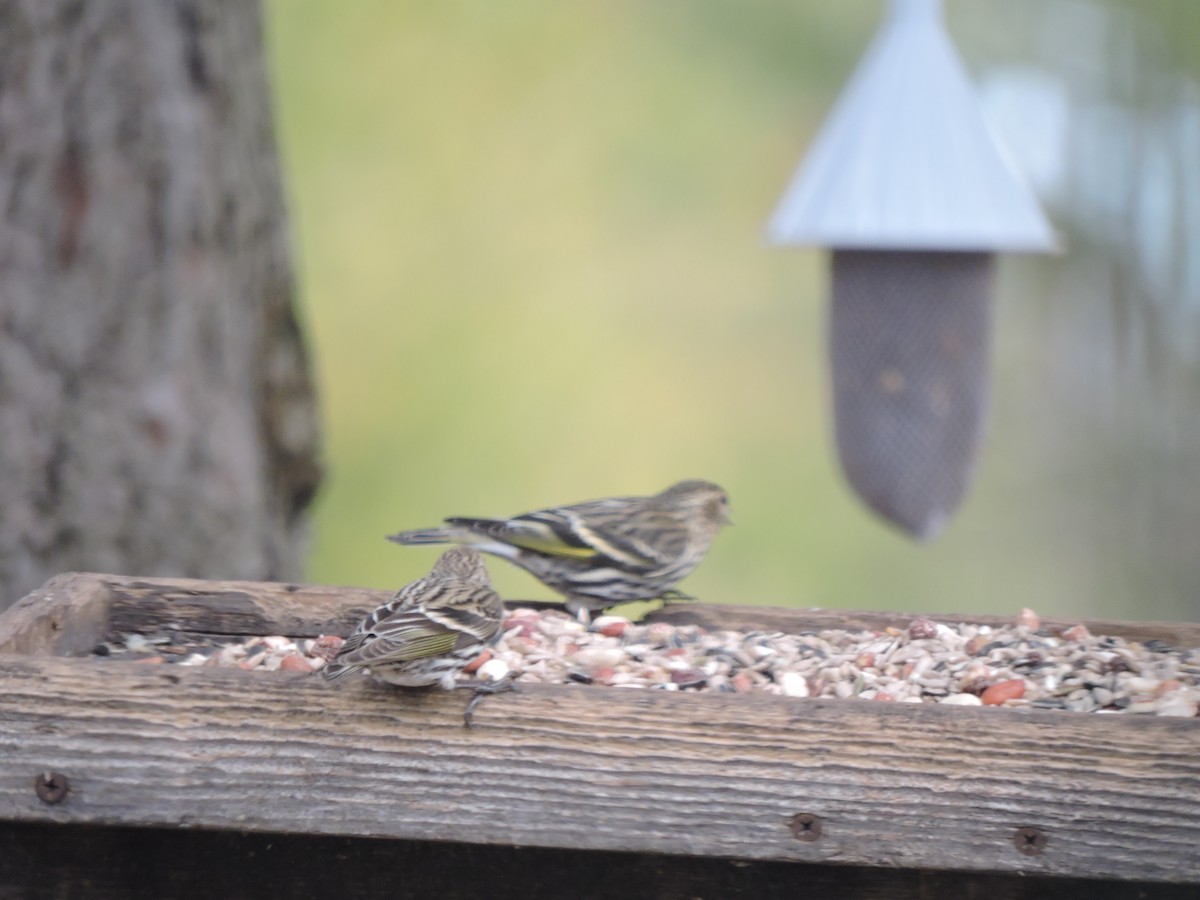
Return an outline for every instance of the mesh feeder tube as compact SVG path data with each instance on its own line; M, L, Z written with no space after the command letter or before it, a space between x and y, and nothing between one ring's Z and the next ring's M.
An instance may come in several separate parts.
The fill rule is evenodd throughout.
M985 423L989 397L990 328L994 254L981 252L836 250L832 254L832 294L829 341L835 432L839 457L847 479L868 507L923 541L938 534L962 501L975 469Z
M839 457L848 482L871 510L922 541L936 536L949 521L969 490L981 446L989 399L991 297L997 252L1053 252L1058 241L1031 191L998 148L981 115L972 86L944 27L941 0L891 0L886 19L821 129L769 223L769 237L774 243L832 248L830 355L834 428Z

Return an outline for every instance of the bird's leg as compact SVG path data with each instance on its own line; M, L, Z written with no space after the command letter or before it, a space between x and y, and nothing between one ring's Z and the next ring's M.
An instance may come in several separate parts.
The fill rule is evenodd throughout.
M698 600L695 596L689 595L676 589L672 589L663 592L659 595L658 599L662 600L665 605L670 602L694 602Z
M519 675L519 672L511 671L501 679L494 681L471 683L463 683L456 686L460 688L472 690L473 694L464 711L464 728L473 728L473 715L475 708L485 696L517 690L514 682Z
M570 597L565 601L566 611L573 616L585 627L591 626L591 615L589 607L585 601L574 597Z

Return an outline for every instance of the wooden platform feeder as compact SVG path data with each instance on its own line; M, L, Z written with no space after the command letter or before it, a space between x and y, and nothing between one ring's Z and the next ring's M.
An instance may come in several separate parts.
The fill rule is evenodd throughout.
M89 656L108 632L180 632L216 636L345 634L384 594L357 589L70 574L56 578L0 616L0 897L274 897L613 898L936 897L1196 897L1200 891L1200 720L720 694L536 685L483 701L470 731L462 725L464 692L406 692L369 682L330 685L308 674L138 664ZM661 620L787 631L908 624L909 615L694 606L658 612ZM1092 632L1200 646L1200 625L1092 622Z

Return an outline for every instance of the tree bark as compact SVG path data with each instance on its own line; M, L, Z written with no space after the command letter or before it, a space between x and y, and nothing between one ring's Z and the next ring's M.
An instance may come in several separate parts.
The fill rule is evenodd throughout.
M218 577L289 579L299 575L306 509L319 483L317 414L303 341L295 318L288 238L264 64L259 4L237 0L0 0L0 610L58 571L82 569Z

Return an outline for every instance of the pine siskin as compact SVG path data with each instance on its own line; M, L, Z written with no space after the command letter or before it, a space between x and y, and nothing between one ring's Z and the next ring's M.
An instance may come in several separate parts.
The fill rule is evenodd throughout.
M567 598L567 609L581 618L622 602L662 598L700 563L721 527L730 523L728 495L720 486L706 481L688 479L652 496L612 498L529 512L509 519L447 518L443 528L403 532L389 536L389 540L408 545L450 543L467 544L515 563Z
M503 601L493 588L482 556L470 547L454 547L441 556L429 574L401 588L390 602L374 610L345 642L335 658L321 671L326 680L334 680L363 668L382 681L406 687L439 686L447 691L456 687L456 676L499 636L504 614ZM465 716L466 725L470 726L470 713L480 695L510 687L480 684Z

